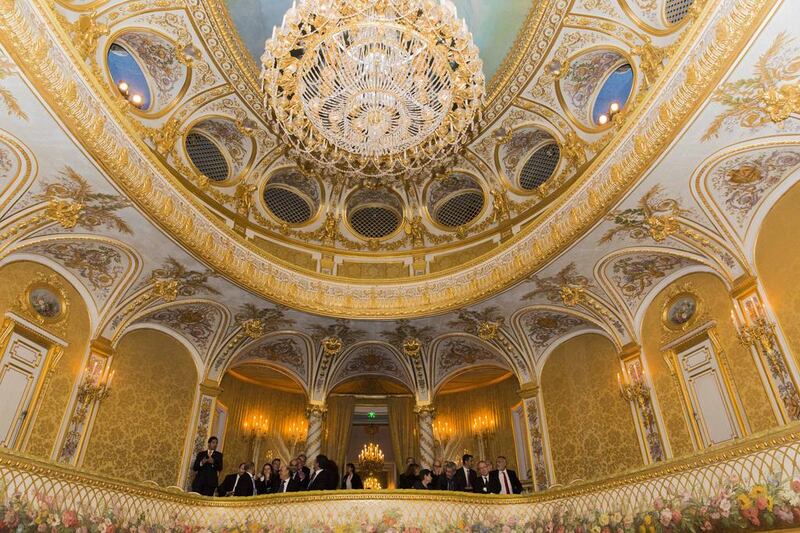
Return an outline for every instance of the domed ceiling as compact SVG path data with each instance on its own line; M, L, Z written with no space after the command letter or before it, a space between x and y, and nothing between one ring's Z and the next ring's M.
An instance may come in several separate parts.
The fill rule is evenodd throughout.
M605 335L618 347L640 343L643 310L665 283L694 270L714 273L731 287L754 276L753 244L769 198L798 179L800 122L757 99L797 83L799 68L782 68L798 55L797 43L788 38L795 3L780 4L787 13L767 17L767 7L755 1L599 0L509 2L505 12L494 2L459 3L493 80L475 134L447 175L385 184L343 182L303 172L269 128L255 57L243 47L234 22L249 13L268 37L285 3L225 3L221 0L71 1L12 2L11 15L0 17L0 85L2 89L0 261L35 260L59 269L89 301L94 336L115 340L132 328L155 327L172 332L190 347L204 379L218 382L228 369L259 363L289 374L314 399L358 376L385 375L425 398L464 368L489 367L514 374L520 384L536 381L546 356L563 340L588 331ZM255 24L239 26L256 54ZM113 77L135 66L141 75L122 80ZM506 49L512 59L497 68ZM737 105L752 100L747 114Z

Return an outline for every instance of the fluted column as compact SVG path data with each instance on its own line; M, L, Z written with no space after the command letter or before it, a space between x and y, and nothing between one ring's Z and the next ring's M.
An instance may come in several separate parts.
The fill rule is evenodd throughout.
M435 458L435 447L433 429L433 422L435 415L435 410L432 404L417 404L415 411L418 417L419 439L420 460L423 467L427 468L431 467Z
M309 461L313 461L314 457L321 453L323 433L323 424L325 415L327 410L323 404L312 404L307 408L306 413L308 420L308 429L306 443L306 454Z

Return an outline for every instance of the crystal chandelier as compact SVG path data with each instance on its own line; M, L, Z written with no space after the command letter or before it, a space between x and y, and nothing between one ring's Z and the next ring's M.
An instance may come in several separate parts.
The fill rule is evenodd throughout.
M384 464L384 455L378 444L372 443L365 444L358 457L359 468L363 471L373 475L378 472L382 471Z
M486 91L479 53L463 20L457 18L456 9L449 0L297 0L266 44L262 60L262 83L265 105L273 132L289 146L290 152L306 171L363 178L378 178L440 172L452 165L460 149L471 139Z

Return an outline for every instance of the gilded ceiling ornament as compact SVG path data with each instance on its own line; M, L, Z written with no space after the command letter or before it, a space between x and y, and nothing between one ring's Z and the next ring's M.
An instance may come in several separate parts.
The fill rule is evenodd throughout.
M153 130L150 136L154 143L157 152L164 156L172 152L179 134L181 136L180 128L181 122L175 118L171 118L160 127L160 128Z
M58 223L65 229L73 229L77 224L83 208L82 204L67 199L53 198L48 202L45 214L49 219Z
M56 182L52 182L45 185L44 192L34 196L35 199L51 201L53 200L68 201L81 206L76 220L72 227L78 225L91 230L102 226L132 235L132 230L125 220L115 212L131 205L125 197L112 194L96 192L86 179L68 165L60 174L60 179ZM64 219L70 222L72 221L71 216ZM61 207L67 207L66 203Z
M492 216L492 222L497 222L509 218L509 214L508 199L505 190L495 189L491 189L493 211Z
M253 201L253 193L257 190L257 186L243 182L242 182L237 185L234 196L237 213L243 217L247 217L252 207Z
M564 301L563 292L562 288L566 286L572 289L581 289L584 294L592 285L591 281L588 277L577 274L577 267L575 263L571 262L553 276L541 278L537 275L531 276L530 281L537 287L532 291L522 295L521 300L531 300L540 295L544 296L551 302Z
M174 287L177 296L182 296L186 297L193 296L200 292L216 295L221 293L209 284L209 279L217 275L211 270L199 271L189 269L173 257L167 257L161 267L153 270L150 275L150 279L154 286L162 285L165 295L157 294L167 301L172 301L176 298L169 300L164 296L171 296Z
M729 181L736 184L741 185L753 183L763 179L764 175L760 168L758 166L751 164L743 164L742 166L730 169L725 173Z
M502 326L504 322L504 318L500 313L499 307L495 306L488 306L480 311L475 311L464 309L460 310L457 318L448 322L449 326L466 332L473 335L479 335L481 324L486 323L494 323L498 325L498 328Z
M689 213L686 209L681 208L677 200L663 197L661 185L654 185L639 201L637 207L609 212L605 219L613 222L615 226L607 231L600 240L600 244L610 242L618 235L625 235L635 240L641 240L647 237L651 238L657 242L661 242L682 229L677 217Z
M666 49L654 46L651 39L645 35L643 38L643 44L631 47L631 54L639 59L639 69L643 72L646 84L650 85L657 79L663 69L664 61L666 57Z
M265 334L265 326L262 320L253 318L245 320L241 323L241 327L246 336L252 339L256 339L259 338Z
M679 232L680 227L674 216L663 216L653 215L648 217L645 222L651 237L657 242L662 242L672 235Z
M417 174L434 174L453 165L459 152L471 139L486 91L481 59L463 20L457 19L455 6L448 0L396 0L390 3L370 0L299 0L287 11L282 24L265 44L261 75L268 126L293 149L291 156L315 164L317 172L345 176L370 177L382 180L392 176L406 179Z
M80 54L84 59L92 56L97 46L99 38L109 33L109 27L105 24L97 21L98 14L95 12L80 15L76 21L68 25L67 30Z
M423 247L425 243L424 234L424 229L421 216L415 215L409 220L407 220L404 229L407 236L412 241L412 246L416 248Z
M498 331L499 327L499 323L492 321L482 321L478 326L478 337L486 341L491 341L497 338Z
M579 304L585 297L585 289L582 287L565 285L560 288L560 295L563 302L566 306L571 307Z
M324 355L328 357L332 357L339 354L343 348L343 344L342 339L336 336L331 336L323 338L321 343Z
M419 339L411 337L404 340L403 345L403 352L406 356L413 357L418 357L421 351L422 345Z
M770 47L760 56L755 64L753 76L722 84L713 94L712 100L726 107L724 111L717 115L704 135L702 140L707 140L717 137L724 126L728 131L736 126L751 129L763 127L769 123L783 122L793 114L800 113L800 49L796 46L789 46L794 41L785 31L776 36Z
M572 167L576 169L585 164L587 160L586 153L586 144L574 131L570 131L566 135L564 140L560 147L562 157L568 161Z
M5 104L9 114L26 121L28 118L18 103L15 97L10 90L0 86L0 103ZM0 57L0 81L12 75L16 70L15 64L10 60Z
M175 279L154 279L152 291L153 295L160 298L164 301L168 303L175 301L178 295L180 284L179 280Z

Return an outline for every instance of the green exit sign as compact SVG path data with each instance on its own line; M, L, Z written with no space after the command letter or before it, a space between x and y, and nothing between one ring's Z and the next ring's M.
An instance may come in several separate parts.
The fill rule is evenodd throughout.
M369 419L375 419L376 417L376 413L373 411L369 411L367 415Z

